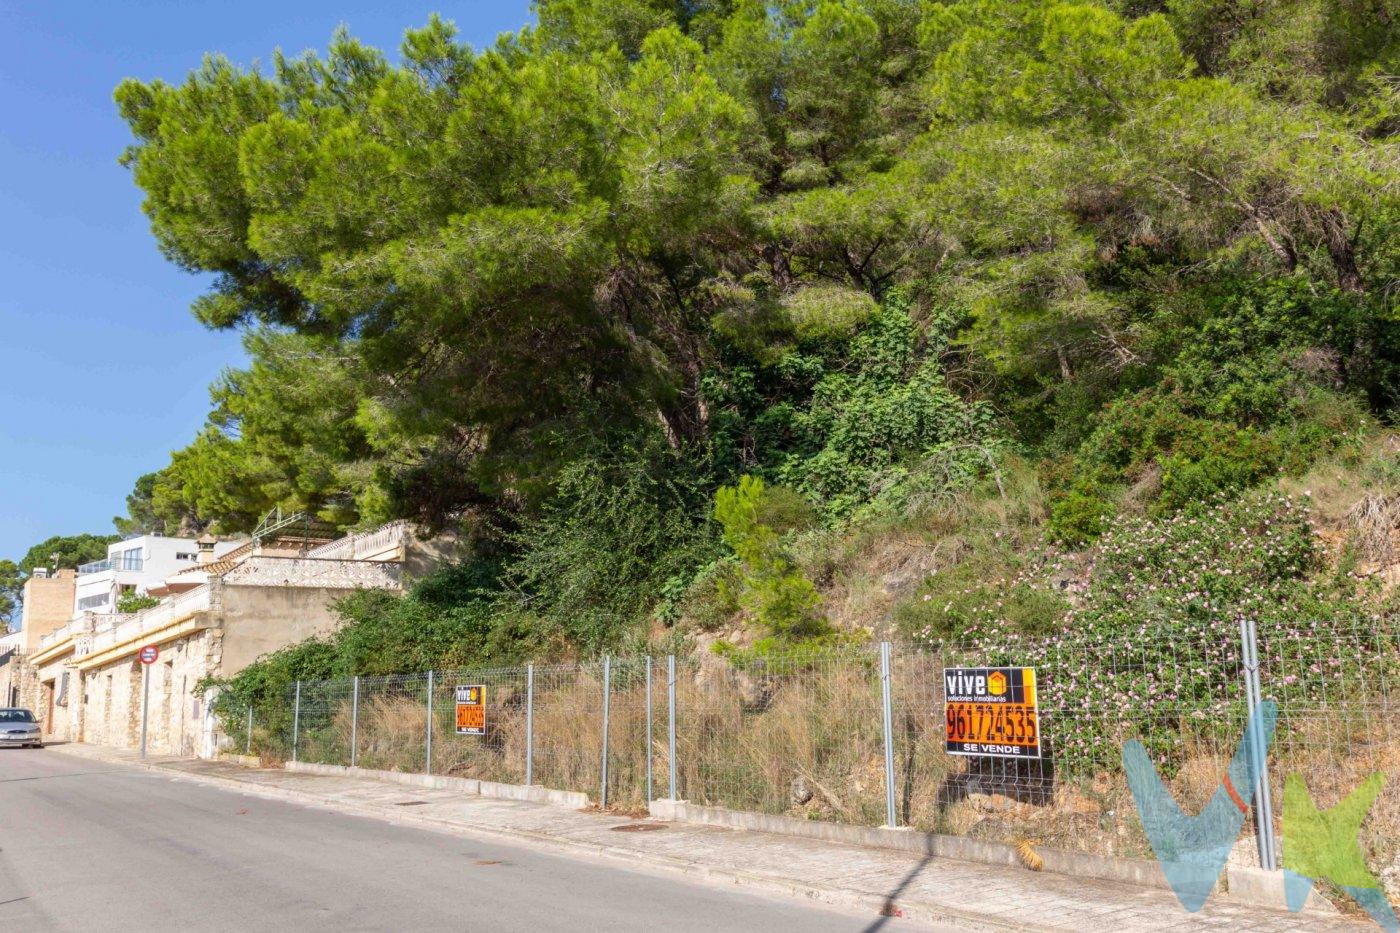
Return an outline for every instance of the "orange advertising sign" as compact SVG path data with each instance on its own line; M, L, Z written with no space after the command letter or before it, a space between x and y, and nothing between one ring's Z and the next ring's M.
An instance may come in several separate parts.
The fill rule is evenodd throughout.
M455 730L458 735L485 736L485 718L484 685L457 685L455 689Z
M945 719L945 749L949 754L1011 758L1041 758L1041 748L1035 670L1027 667L1000 668L944 668Z

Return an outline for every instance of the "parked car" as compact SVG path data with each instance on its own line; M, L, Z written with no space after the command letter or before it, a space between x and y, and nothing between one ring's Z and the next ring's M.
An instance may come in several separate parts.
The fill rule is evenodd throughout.
M0 708L0 747L9 746L43 748L41 728L34 715L30 710L23 708Z

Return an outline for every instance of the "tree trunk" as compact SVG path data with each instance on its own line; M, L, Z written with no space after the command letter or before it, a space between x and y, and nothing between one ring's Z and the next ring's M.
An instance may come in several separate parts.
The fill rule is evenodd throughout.
M1336 208L1323 212L1321 220L1326 246L1336 271L1338 286L1345 291L1356 293L1364 292L1364 285L1356 260L1355 239L1347 233L1348 223L1344 214Z
M672 447L692 446L706 439L708 428L708 410L703 398L701 383L703 370L698 345L693 335L680 334L675 341L678 352L676 363L680 376L679 390L675 397L662 406L659 412Z

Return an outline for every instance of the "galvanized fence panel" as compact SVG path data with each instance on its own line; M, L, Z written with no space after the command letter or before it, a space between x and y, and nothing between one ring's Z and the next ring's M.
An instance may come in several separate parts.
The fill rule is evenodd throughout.
M928 652L896 650L893 663L897 806L901 825L1013 843L1029 839L1054 847L1143 855L1147 850L1121 767L1121 745L1131 737L1142 742L1187 811L1198 809L1210 798L1243 732L1246 715L1239 669L1239 640L1192 641L1151 633L1098 644L1092 639L1033 639L992 649L983 645L947 644ZM1040 758L970 757L945 753L945 670L949 667L1027 666L1035 669L1041 752Z
M358 704L351 703L352 715L357 711L358 718L353 731L356 744L354 758L355 764L368 769L418 771L423 770L426 730L426 673L360 679Z
M881 823L884 810L883 744L878 656L872 648L814 651L767 657L689 659L681 666L678 688L680 794L695 803L772 813L798 809L804 814L820 813L850 822Z
M505 783L524 783L525 745L526 672L524 668L496 668L434 671L431 773L466 777ZM456 725L455 700L457 687L480 686L484 689L485 735L459 734ZM425 733L426 700L419 703L416 731L422 759Z
M1289 774L1301 776L1318 807L1331 808L1374 773L1388 776L1361 829L1361 847L1371 866L1400 866L1400 767L1400 627L1373 624L1370 620L1357 620L1344 625L1321 626L1312 622L1259 635L1259 657L1262 694L1279 702L1279 723L1269 757L1276 830L1283 814L1283 786Z
M300 699L295 717L297 725L296 747L297 759L303 762L344 765L349 764L351 743L353 683L348 680L331 681L303 681L300 685Z
M357 697L353 681L303 682L299 710L289 690L285 708L256 710L252 748L273 758L291 756L293 731L298 758L346 765L353 756L363 767L457 775L510 783L526 782L583 792L616 808L639 811L652 798L671 796L671 732L674 727L676 796L700 804L870 825L887 823L888 783L893 778L895 824L933 831L1123 855L1149 854L1121 766L1122 743L1140 740L1183 809L1194 813L1213 795L1243 734L1248 710L1238 623L1221 620L1185 633L1147 630L1109 635L1087 632L890 649L888 774L881 655L877 645L771 654L700 655L674 659L674 720L670 714L670 658L611 658L604 703L604 662L433 672L430 739L428 674L360 679ZM1351 628L1264 626L1257 639L1261 694L1279 703L1278 730L1269 754L1275 837L1286 774L1301 773L1320 806L1331 806L1370 773L1400 771L1400 630L1357 624ZM956 756L944 752L944 668L1026 666L1036 669L1043 758L1030 760ZM1388 860L1400 855L1400 782L1383 792L1362 841ZM475 683L486 688L486 735L458 735L454 727L454 690ZM603 783L604 707L608 750L606 792ZM247 741L242 718L225 730Z

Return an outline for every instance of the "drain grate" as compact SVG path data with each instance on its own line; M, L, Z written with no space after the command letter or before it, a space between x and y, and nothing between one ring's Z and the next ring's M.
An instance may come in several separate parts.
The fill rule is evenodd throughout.
M648 822L634 822L611 827L611 830L619 832L645 832L662 830L666 827L663 823Z
M402 807L427 805L430 801L422 800L412 800L408 801L397 802L393 805Z

